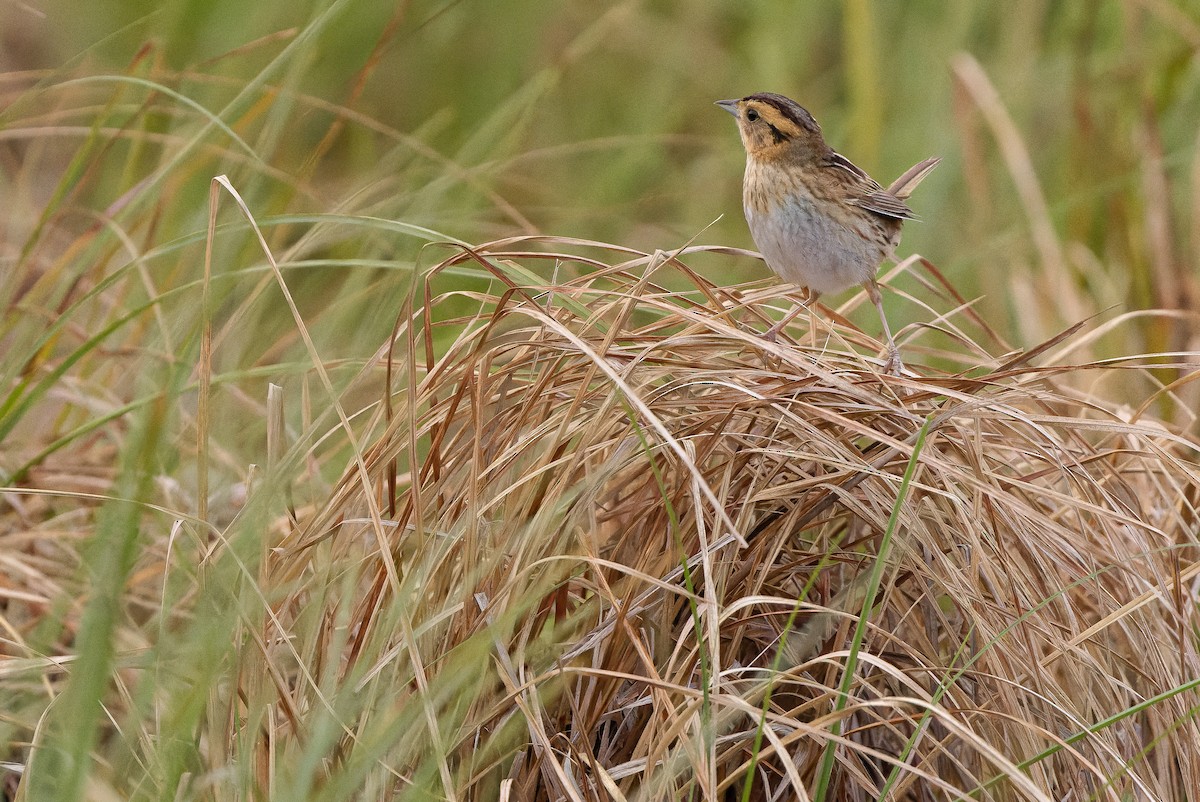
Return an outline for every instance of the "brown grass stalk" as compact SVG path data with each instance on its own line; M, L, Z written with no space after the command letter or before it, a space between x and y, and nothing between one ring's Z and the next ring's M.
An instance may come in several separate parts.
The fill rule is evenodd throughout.
M302 611L317 597L332 611L350 605L351 646L334 663L339 677L408 688L395 710L424 710L388 753L406 785L421 776L457 799L570 799L737 798L751 770L750 799L786 798L811 793L825 743L836 742L829 799L875 799L886 785L894 798L1183 798L1200 772L1197 756L1194 582L1200 475L1194 438L1086 392L1093 373L1144 373L1149 359L1078 365L1045 361L1088 333L1075 328L1032 350L954 364L953 354L988 353L986 344L947 347L979 330L958 298L939 324L908 332L906 377L880 375L879 343L839 315L814 314L794 342L766 343L757 332L787 304L777 291L714 287L687 264L709 249L646 255L579 241L520 238L457 252L428 274L471 261L494 275L494 290L465 292L482 310L468 319L439 313L451 296L428 293L398 326L393 417L333 494L277 552L271 576L286 592L280 610ZM922 420L932 421L893 540L846 705L834 705L861 596ZM364 499L363 470L376 478L397 471L395 498ZM365 582L336 584L338 566L361 566ZM368 512L392 503L397 517L371 525ZM785 635L806 644L787 659L777 658ZM292 705L303 710L315 689L299 682ZM371 529L390 532L385 555Z

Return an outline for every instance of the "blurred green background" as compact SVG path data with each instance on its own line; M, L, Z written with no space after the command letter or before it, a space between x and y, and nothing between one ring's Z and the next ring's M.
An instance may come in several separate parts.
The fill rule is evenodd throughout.
M111 2L6 3L0 9L6 69L60 68L67 74L139 71L217 112L321 15L329 15L265 80L299 94L252 121L228 115L266 163L295 177L329 129L332 116L300 95L347 107L414 141L408 145L348 123L308 181L314 196L287 204L327 212L348 202L473 241L530 229L650 248L676 246L724 213L702 241L749 245L738 196L742 155L731 123L711 101L766 89L791 95L813 111L833 145L885 183L919 158L938 153L947 159L913 200L925 222L908 227L903 253L920 250L968 292L1002 293L1013 271L1038 270L1040 254L1030 235L1027 214L990 132L953 76L952 58L971 53L993 82L1031 157L1058 238L1087 251L1066 255L1076 282L1111 281L1103 302L1155 303L1150 233L1145 231L1147 161L1156 149L1165 157L1173 259L1193 259L1196 209L1188 176L1195 163L1198 111L1196 49L1200 42L1200 4L1156 0L1087 2L823 2L756 4L733 2L344 2ZM154 68L129 66L148 42ZM268 140L258 126L276 124Z

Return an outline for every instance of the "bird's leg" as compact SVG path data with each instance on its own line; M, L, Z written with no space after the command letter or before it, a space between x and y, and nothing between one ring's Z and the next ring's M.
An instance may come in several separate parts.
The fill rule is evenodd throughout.
M796 301L790 311L779 321L771 327L764 333L763 338L769 342L775 342L780 332L790 324L806 307L802 304Z
M775 342L780 332L796 318L800 314L804 311L809 308L820 294L810 289L809 288L807 299L803 302L795 302L793 307L783 318L764 333L763 338L770 342Z
M895 343L883 309L881 293L876 281L873 277L863 283L869 297L877 309L882 325L887 344L887 358L884 368L887 373L896 376L900 376L903 368L899 349Z
M809 343L814 352L817 348L817 329L815 317L813 317L813 308L820 296L821 292L808 287L805 305L810 314L809 325Z

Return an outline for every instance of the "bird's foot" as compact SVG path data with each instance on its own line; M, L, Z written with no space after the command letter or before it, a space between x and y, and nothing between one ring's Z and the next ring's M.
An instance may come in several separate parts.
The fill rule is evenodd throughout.
M898 347L893 346L888 349L887 359L884 364L884 370L887 374L898 377L902 375L903 365Z

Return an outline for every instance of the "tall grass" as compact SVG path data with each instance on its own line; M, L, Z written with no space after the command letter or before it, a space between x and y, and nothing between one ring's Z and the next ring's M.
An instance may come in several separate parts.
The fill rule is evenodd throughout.
M9 35L0 87L0 577L0 795L9 799L348 799L1191 798L1198 778L1195 744L1196 318L1196 24L1190 9L1132 1L1084 6L806 5L785 20L804 33L783 38L775 15L719 2L506 8L503 4L177 4L143 15L130 3L107 8L0 6L0 36ZM738 211L739 145L711 100L765 88L793 94L814 111L832 142L884 180L926 154L948 157L914 202L922 215L901 249L926 254L885 274L909 374L880 377L872 317L859 296L829 300L774 346L756 335L790 304L755 258Z

